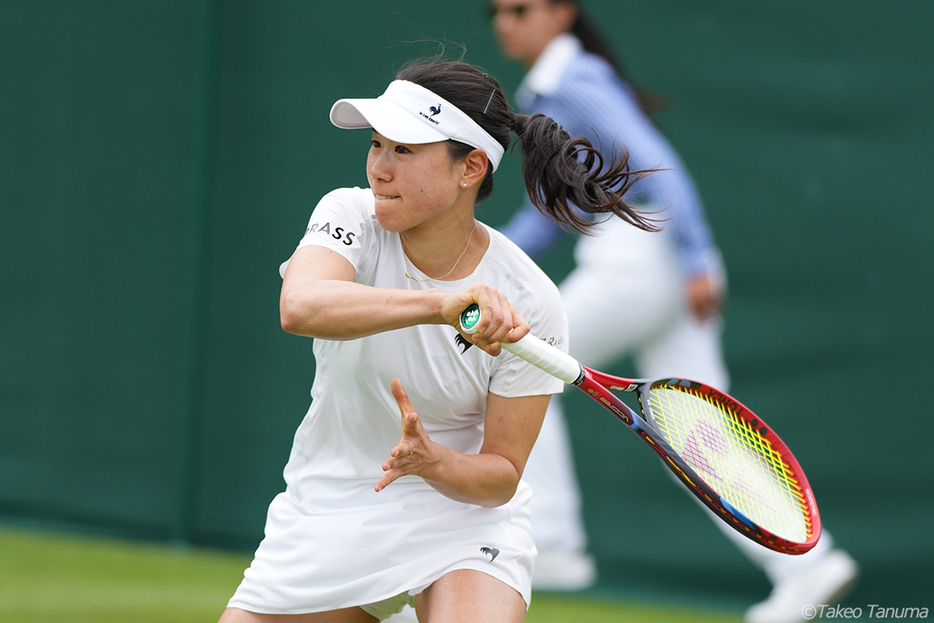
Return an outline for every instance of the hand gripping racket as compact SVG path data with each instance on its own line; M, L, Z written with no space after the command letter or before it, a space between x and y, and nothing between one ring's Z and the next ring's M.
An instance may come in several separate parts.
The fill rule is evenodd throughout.
M644 440L662 458L664 463L686 487L720 518L742 534L770 549L789 554L804 554L818 542L821 531L818 509L809 484L799 464L785 444L761 419L734 398L710 386L683 378L674 378L650 381L620 378L585 367L572 357L530 334L517 342L500 346L564 382L575 386L599 403ZM467 307L460 317L461 327L468 334L476 332L480 317L478 305ZM611 391L635 392L641 412L640 417Z

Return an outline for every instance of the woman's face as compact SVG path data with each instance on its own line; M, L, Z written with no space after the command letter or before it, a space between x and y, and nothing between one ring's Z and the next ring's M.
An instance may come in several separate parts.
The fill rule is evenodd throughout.
M578 13L573 2L545 0L490 0L493 29L503 54L507 58L521 62L530 67L552 39L558 35L571 29Z
M371 146L367 158L367 175L375 200L376 216L381 226L388 231L399 232L407 230L437 218L443 218L461 195L459 186L462 176L458 162L452 161L446 144L442 142L423 144L408 144L394 143L373 130Z

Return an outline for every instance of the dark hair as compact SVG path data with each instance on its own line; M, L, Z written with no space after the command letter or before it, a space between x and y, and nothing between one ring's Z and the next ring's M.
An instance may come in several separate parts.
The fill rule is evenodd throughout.
M530 116L513 114L498 81L479 69L462 61L431 59L411 62L396 73L396 79L410 81L430 90L459 108L479 125L506 149L510 147L513 132L517 134L523 157L522 171L529 197L540 211L560 224L586 234L595 226L594 222L580 215L573 206L589 214L608 214L617 216L643 230L656 232L659 228L652 221L624 201L623 196L633 184L652 171L629 171L628 154L624 151L608 159L584 137L572 137L550 117L537 113ZM448 142L451 158L462 159L475 148L452 140ZM492 167L490 166L478 192L478 202L486 199L493 191Z

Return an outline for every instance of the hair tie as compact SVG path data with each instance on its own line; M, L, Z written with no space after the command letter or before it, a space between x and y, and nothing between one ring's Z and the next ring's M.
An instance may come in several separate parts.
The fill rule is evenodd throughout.
M510 128L518 134L519 133L520 125L517 116L514 112L510 112Z

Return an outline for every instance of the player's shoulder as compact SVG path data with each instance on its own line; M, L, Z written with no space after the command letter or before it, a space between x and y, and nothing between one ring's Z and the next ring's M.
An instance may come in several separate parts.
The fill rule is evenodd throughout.
M357 187L346 187L332 190L322 197L315 208L312 220L336 220L346 225L351 224L357 227L360 233L379 229L375 213L375 200L370 189Z
M523 291L527 290L529 295L535 297L560 299L558 288L549 276L517 245L502 233L495 229L487 227L490 234L491 242L489 261L494 270L498 271L506 282L518 290Z
M369 189L365 189L358 187L345 187L332 190L324 195L319 203L337 203L342 205L351 206L364 210L373 211L375 203L372 193Z

